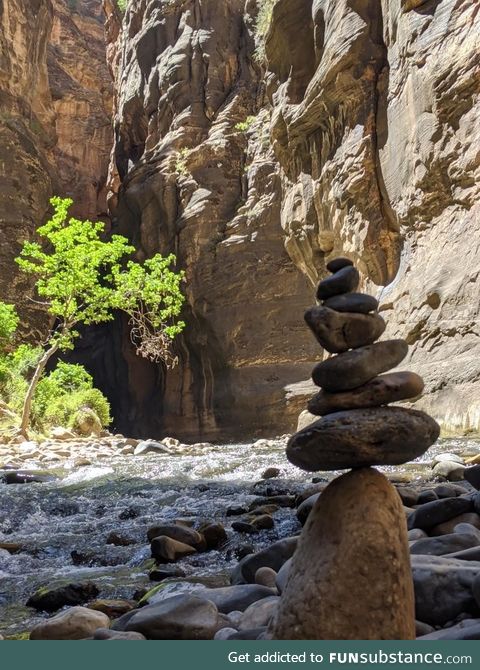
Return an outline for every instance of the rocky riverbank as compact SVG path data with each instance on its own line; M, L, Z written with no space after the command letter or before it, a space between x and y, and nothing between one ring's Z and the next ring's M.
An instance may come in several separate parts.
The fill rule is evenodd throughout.
M275 611L297 537L315 499L337 473L324 473L312 478L284 461L286 439L261 440L252 445L182 445L170 439L149 450L144 443L117 436L94 439L58 439L38 445L1 445L0 518L0 632L5 636L32 634L34 638L74 639L94 636L98 639L127 634L135 639L253 637L265 634L266 624ZM479 499L474 487L464 479L466 461L479 457L480 444L473 440L440 440L423 458L402 467L382 469L397 488L408 516L418 624L417 635L477 635L479 620L480 530ZM25 476L26 484L5 484L14 472L40 470L45 479L35 482Z

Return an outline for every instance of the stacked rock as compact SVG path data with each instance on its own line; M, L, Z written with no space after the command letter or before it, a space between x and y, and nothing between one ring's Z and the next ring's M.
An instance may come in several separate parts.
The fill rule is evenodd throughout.
M393 402L418 396L423 388L423 379L411 372L384 373L398 365L407 354L408 344L399 339L376 342L387 326L378 312L378 301L371 296L356 292L360 276L349 259L338 258L326 265L332 275L318 284L317 298L322 303L306 311L305 319L321 346L334 355L315 366L312 377L321 390L309 403L308 410L321 418L292 436L287 447L287 458L295 465L307 471L353 469L332 482L319 497L304 527L292 564L290 574L271 632L273 639L411 639L415 637L414 600L405 515L399 496L386 477L370 466L400 464L421 456L439 437L439 425L424 412L388 405Z

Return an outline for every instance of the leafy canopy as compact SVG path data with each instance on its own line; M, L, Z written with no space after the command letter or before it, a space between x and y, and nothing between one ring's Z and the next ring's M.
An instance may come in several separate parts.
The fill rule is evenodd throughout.
M174 254L164 258L159 254L141 264L127 259L135 250L124 236L113 235L106 241L102 239L105 227L102 222L81 221L67 215L73 200L55 197L50 200L54 210L52 218L36 232L48 243L44 246L36 242L25 242L20 255L16 260L22 270L37 277L36 288L48 311L57 320L57 326L49 341L49 345L55 345L62 349L72 348L79 324L101 323L111 320L115 310L122 310L130 316L132 328L132 339L140 353L154 360L170 360L169 347L170 342L186 325L178 319L184 300L181 290L184 272L175 273L171 268L176 262Z
M17 314L13 305L0 302L0 350L4 350L10 344L13 342L13 338L18 327L19 319Z

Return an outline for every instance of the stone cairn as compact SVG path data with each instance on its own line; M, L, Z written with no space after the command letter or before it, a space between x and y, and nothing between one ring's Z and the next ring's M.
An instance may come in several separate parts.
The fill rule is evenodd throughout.
M390 403L417 396L423 391L423 380L413 372L384 373L398 365L407 354L408 346L404 340L396 339L376 342L387 326L378 312L378 301L372 296L356 292L360 276L349 259L339 258L328 263L327 269L333 274L318 284L317 299L322 303L306 311L305 319L321 346L333 356L316 365L311 378L322 389L308 403L308 410L321 418L291 437L287 447L287 457L293 464L306 471L352 469L334 480L319 497L307 520L291 565L289 578L270 632L274 639L413 639L415 635L414 599L405 514L400 498L386 477L371 466L399 465L422 455L439 437L439 425L426 413L400 407L389 407Z

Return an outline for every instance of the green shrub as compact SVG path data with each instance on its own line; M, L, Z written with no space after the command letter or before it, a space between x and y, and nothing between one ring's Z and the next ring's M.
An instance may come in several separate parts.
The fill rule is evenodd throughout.
M0 302L0 350L4 349L12 342L18 326L19 318L13 305L2 302Z
M78 391L74 393L61 396L53 400L46 409L45 414L45 419L50 426L59 425L73 428L78 418L78 414L82 409L87 408L93 411L98 417L102 426L108 426L111 421L110 412L110 406L108 401L99 389L92 388Z
M234 126L236 130L243 132L247 132L255 121L256 121L256 116L251 115L246 117L247 118L243 121L238 123Z
M121 10L119 11L125 12L128 0L116 0L118 8Z
M32 417L35 423L43 423L46 416L48 408L56 401L77 392L93 389L93 379L89 373L80 365L59 362L56 368L51 372L40 380L35 391L34 399L32 409Z

